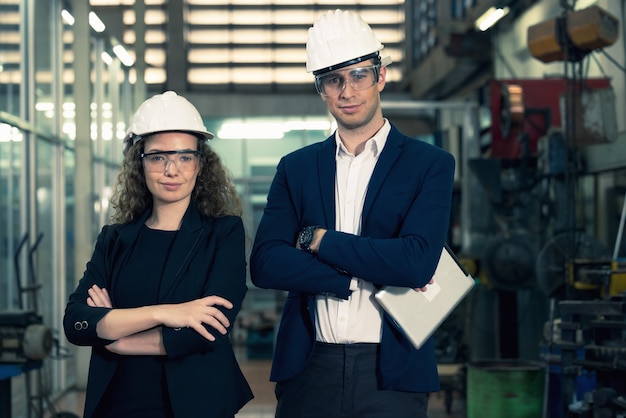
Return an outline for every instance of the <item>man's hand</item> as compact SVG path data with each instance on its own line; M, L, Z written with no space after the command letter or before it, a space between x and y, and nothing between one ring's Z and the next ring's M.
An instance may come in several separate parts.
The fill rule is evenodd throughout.
M424 286L424 287L420 288L416 288L413 290L417 291L420 291L424 292L428 290L427 286ZM427 285L429 284L433 284L434 283L434 279L431 279L428 283Z

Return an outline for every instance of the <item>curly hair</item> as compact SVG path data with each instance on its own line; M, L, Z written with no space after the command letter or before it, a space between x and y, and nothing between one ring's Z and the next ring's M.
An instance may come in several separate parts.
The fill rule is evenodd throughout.
M209 146L206 141L198 139L198 150L200 154L200 168L191 197L191 202L195 204L204 215L217 217L229 215L242 216L242 205L234 185L228 172L218 156ZM152 195L146 184L145 174L140 154L143 152L143 140L131 146L125 154L122 167L118 175L114 194L111 199L111 205L114 210L111 220L116 223L124 223L134 220L152 206L153 202Z

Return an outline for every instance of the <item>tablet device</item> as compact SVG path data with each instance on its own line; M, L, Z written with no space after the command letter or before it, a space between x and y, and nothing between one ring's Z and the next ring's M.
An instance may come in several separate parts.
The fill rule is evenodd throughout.
M400 329L417 349L428 339L474 286L474 280L447 245L445 245L433 277L435 283L427 285L427 292L417 291L411 288L384 286L375 293L375 298L381 306L391 317Z

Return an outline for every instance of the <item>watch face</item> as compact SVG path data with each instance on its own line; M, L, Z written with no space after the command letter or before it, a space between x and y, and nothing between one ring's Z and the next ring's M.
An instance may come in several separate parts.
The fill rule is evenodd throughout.
M309 228L305 228L300 234L299 239L299 243L302 244L310 243L312 236L312 232Z
M311 228L306 227L300 233L298 241L300 248L308 250L309 246L311 243L313 236L313 229Z

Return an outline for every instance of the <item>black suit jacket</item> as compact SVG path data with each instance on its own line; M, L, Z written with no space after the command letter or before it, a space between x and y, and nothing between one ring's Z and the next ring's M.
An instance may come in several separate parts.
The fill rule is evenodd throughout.
M233 216L214 218L203 216L192 202L184 217L174 242L161 284L158 303L181 303L209 295L220 295L233 303L234 309L222 309L232 325L246 293L245 234L241 218ZM165 371L173 412L178 417L221 417L234 415L253 395L236 361L228 335L223 335L210 327L206 327L217 339L211 343L192 329L175 329L163 327L163 342L167 352ZM91 417L112 378L120 356L110 352L104 347L112 341L99 338L96 332L97 323L108 312L109 308L94 308L87 305L87 291L93 284L109 289L112 296L121 270L129 268L127 262L141 227L150 214L149 210L141 218L127 224L105 226L98 237L94 252L76 289L71 295L65 311L64 328L68 340L75 345L92 346L84 418ZM140 276L142 271L131 272Z

